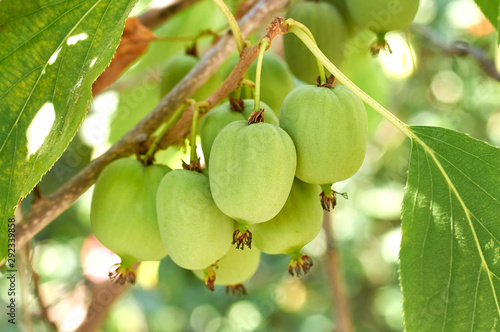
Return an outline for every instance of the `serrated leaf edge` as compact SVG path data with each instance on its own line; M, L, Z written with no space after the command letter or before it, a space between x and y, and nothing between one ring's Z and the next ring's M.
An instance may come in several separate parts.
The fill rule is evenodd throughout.
M461 196L441 164L433 150L423 141L418 136L411 128L407 128L411 133L411 137L412 143L418 143L424 150L432 159L435 163L445 180L452 192L456 197L465 213L469 226L474 237L474 241L476 245L479 255L481 259L481 265L487 273L490 284L493 291L493 295L495 302L498 315L500 316L500 305L495 291L495 287L493 283L492 276L493 276L500 280L500 278L493 273L490 269L486 261L478 238L472 223L471 214ZM427 135L423 134L423 135L428 137Z

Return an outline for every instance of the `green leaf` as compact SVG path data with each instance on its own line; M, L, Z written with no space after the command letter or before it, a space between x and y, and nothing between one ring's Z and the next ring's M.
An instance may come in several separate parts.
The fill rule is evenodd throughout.
M500 331L500 150L483 142L458 132L441 128L416 126L410 128L415 135L412 145L406 192L403 204L402 229L403 234L400 255L400 273L404 302L405 327L407 331Z
M500 22L499 18L500 8L500 0L475 0L476 4L478 5L485 16L497 30L497 44L500 44Z
M109 63L118 45L125 21L136 0L40 0L36 1L2 0L0 4L0 87L0 214L0 243L6 243L7 219L13 216L17 202L28 194L66 149L83 119L91 101L91 85ZM6 251L1 250L0 257L5 257Z

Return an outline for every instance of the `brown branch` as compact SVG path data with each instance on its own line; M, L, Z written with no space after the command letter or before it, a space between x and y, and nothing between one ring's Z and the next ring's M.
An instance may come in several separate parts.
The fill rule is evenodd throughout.
M327 251L325 259L325 263L331 291L334 299L333 314L336 318L336 332L349 332L353 331L350 308L345 285L342 274L341 264L338 250L336 246L333 234L331 216L329 212L324 211L323 220L323 227L325 231L327 240Z
M441 50L445 54L449 56L461 56L459 57L469 56L473 57L477 62L485 74L498 81L500 81L500 74L496 68L494 60L489 57L484 50L474 47L463 41L456 41L451 43L439 36L430 27L415 24L411 26L411 30L422 37L431 45Z
M40 289L40 278L38 274L31 269L32 277L33 278L34 292L38 302L40 309L41 316L46 323L50 326L51 330L56 331L58 330L57 325L51 319L49 315L49 312L48 307L44 302Z
M163 7L152 9L138 17L131 17L127 18L120 42L111 62L105 70L92 85L92 96L94 97L106 89L121 76L126 69L142 55L146 52L151 41L160 40L155 36L151 30L155 27L166 21L175 14L197 1L188 0L190 1L174 1Z
M19 273L17 281L20 291L15 293L15 296L21 299L21 309L24 313L24 318L21 326L27 331L33 331L34 321L35 318L44 318L42 317L37 317L30 312L33 310L31 303L31 296L38 296L38 293L31 294L32 270L32 263L30 257L30 249L28 245L17 250L15 257L17 263L13 268ZM50 330L52 331L58 331L57 330ZM42 301L39 298L38 301Z
M242 53L239 61L231 73L219 88L206 100L208 104L208 109L211 109L237 87L244 74L247 69L257 57L259 53L259 45L255 45L249 48L245 48ZM184 111L183 115L176 124L165 136L160 145L160 147L165 148L185 138L189 131L192 120L193 112L193 107L191 106ZM280 18L276 18L268 27L266 36L262 38L268 38L271 42L276 36L287 32L283 25L284 19Z
M22 246L65 210L92 185L103 168L115 159L128 156L138 151L145 152L149 143L148 139L152 133L174 113L176 109L211 77L234 50L236 45L232 36L228 34L223 37L214 47L206 52L198 63L179 83L170 93L165 96L155 108L138 124L104 154L93 161L64 185L58 191L39 200L33 205L30 212L20 222L17 232L18 245ZM265 22L270 20L273 14L285 7L287 0L261 0L240 20L240 27L244 36L247 36ZM256 48L250 48L244 54L244 56L228 78L208 100L212 106L233 88L242 77L245 70L244 66L251 64L250 59L257 57ZM168 137L173 141L178 137L187 133L189 123L185 124L187 113ZM270 35L280 33L276 27L271 30Z
M26 300L29 287L27 287L32 281L33 287L33 293L32 295L38 303L40 314L39 318L43 321L46 322L50 331L57 331L58 329L57 325L50 317L49 308L46 304L40 288L40 277L33 269L32 255L30 255L31 249L28 244L18 250L17 255L18 260L17 269L20 275L21 292L23 300L23 307L26 317L23 323L24 327L29 331L33 330L33 321L34 315L30 314L30 309L31 309Z
M91 301L87 309L86 315L81 324L74 332L87 332L98 331L103 324L111 307L120 296L130 288L130 284L122 285L109 280L92 286Z
M193 4L200 0L178 0L164 7L151 9L146 12L142 14L138 17L142 24L152 30L159 26L169 18L173 16Z
M89 305L88 305L85 317L74 332L89 332L98 331L103 324L111 307L119 297L129 289L131 285L128 283L124 284L125 285L108 280L97 284L91 284L90 288L91 290L91 300ZM137 270L141 262L137 262L131 265L136 270Z

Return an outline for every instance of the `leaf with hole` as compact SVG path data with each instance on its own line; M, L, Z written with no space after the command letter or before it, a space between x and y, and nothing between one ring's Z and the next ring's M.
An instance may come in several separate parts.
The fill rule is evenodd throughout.
M0 117L2 121L0 133L0 189L1 195L0 243L5 243L7 217L12 217L19 200L27 195L62 154L75 134L86 113L91 101L91 85L109 63L118 45L125 21L136 0L119 1L101 0L68 0L28 1L6 0L0 2L0 77Z

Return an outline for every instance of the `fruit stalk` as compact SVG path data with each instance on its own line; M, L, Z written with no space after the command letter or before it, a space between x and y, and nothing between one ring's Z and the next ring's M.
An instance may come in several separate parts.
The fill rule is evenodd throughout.
M194 104L193 116L191 125L190 134L191 132L190 147L191 148L190 155L190 164L193 165L193 163L198 163L198 158L196 150L197 123L198 119L201 106L202 107L206 107L208 103L204 102L199 102Z
M299 30L306 34L313 43L317 46L317 44L310 30L303 24L295 20L291 19L287 19L286 22L287 22L289 26L288 31L294 33L298 36L295 32L295 31ZM319 76L319 84L323 83L323 80L326 79L326 75L324 67L321 61L316 57L317 61Z
M243 78L239 83L239 87L245 87L245 86L250 88L255 89L256 85L256 83L251 80L247 78Z
M245 44L244 45L244 40L241 31L237 22L235 18L229 9L223 1L224 0L214 0L214 2L219 8L222 12L226 18L231 29L237 45L238 51L241 54Z
M259 46L259 53L257 62L255 87L254 98L255 102L254 103L254 111L259 111L260 109L260 96L261 78L261 74L263 58L265 51L269 48L270 42L268 38L263 38L260 43Z
M366 103L374 109L387 120L408 137L413 139L415 136L404 122L403 122L377 102L356 85L335 66L321 51L310 37L305 32L292 26L288 31L294 33L306 46L313 54L326 68L329 71L343 84ZM284 24L289 24L289 22L295 24L293 20L286 19Z
M154 159L154 155L161 141L170 128L179 120L185 108L185 104L182 104L167 121L162 128L149 148L147 152L142 159L144 164L150 164Z

